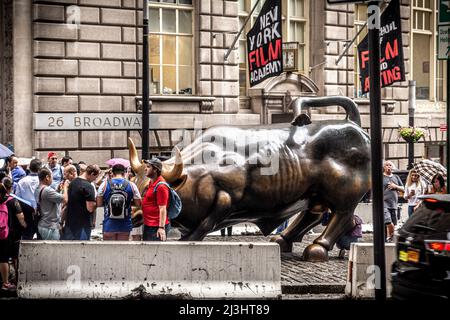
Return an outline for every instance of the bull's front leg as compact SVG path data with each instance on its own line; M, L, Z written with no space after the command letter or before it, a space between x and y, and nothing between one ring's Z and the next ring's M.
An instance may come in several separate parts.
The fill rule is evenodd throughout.
M281 234L276 236L270 240L279 244L281 252L292 252L293 242L297 241L300 242L305 234L311 229L320 223L322 218L323 212L313 212L309 210L302 211L295 219Z
M212 212L210 212L200 224L196 227L194 231L184 237L181 238L182 241L201 241L208 233L212 232L217 224L224 219L227 214L231 208L232 203L232 199L230 195L226 192L221 190L217 194L216 200Z
M353 210L336 210L333 214L331 219L325 229L322 233L314 242L314 243L305 248L303 255L304 260L315 262L320 262L328 260L328 251L331 250L338 239L352 228L352 224Z

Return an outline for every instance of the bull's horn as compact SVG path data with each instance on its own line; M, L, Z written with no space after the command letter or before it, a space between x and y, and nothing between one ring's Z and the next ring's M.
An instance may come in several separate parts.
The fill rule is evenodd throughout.
M131 138L129 136L128 140L129 156L131 166L134 172L138 172L141 164L140 164L137 151L135 146Z
M161 174L168 183L172 183L179 179L183 171L183 163L180 151L176 146L175 149L175 163L176 164L172 165L165 163L163 163L163 169Z

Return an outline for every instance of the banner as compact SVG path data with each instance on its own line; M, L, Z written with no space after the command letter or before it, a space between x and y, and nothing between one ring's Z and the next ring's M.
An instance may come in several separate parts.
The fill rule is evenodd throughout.
M385 87L400 81L405 81L405 71L402 40L400 13L400 4L399 0L392 0L381 16L380 27L380 54L381 58L380 63L381 87ZM361 91L365 93L369 92L370 83L369 74L369 63L368 34L358 46L359 67L360 71Z
M281 10L281 0L266 0L254 25L247 35L247 53L249 68L250 88L268 78L279 75L283 72L282 55L282 33Z

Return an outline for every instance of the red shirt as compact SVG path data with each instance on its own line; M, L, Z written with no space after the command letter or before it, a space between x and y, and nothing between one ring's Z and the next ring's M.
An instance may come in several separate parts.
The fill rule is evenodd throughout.
M155 193L153 192L155 187L158 182L165 182L165 180L161 175L152 183L151 181L149 184L148 189L142 200L142 207L144 220L144 224L151 227L160 226L159 222L160 216L159 210L159 206L166 206L167 209L169 205L169 190L167 186L162 184L159 185ZM165 225L169 223L168 216L166 215Z

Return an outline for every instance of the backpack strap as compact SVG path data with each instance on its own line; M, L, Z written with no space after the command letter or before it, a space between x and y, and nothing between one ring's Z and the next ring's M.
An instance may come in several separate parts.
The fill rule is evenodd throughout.
M39 193L39 204L42 200L42 194L43 190L47 187L45 186L42 188L41 189Z
M107 182L107 183L109 186L111 190L111 191L115 189L118 190L125 191L129 184L128 180L124 179L123 179L124 181L123 186L120 188L116 188L112 185L114 184L115 185L112 181L112 179L108 179Z
M169 192L171 188L169 184L163 181L161 181L157 183L154 188L153 193L155 193L157 189L158 186L162 184L167 186L169 188Z

